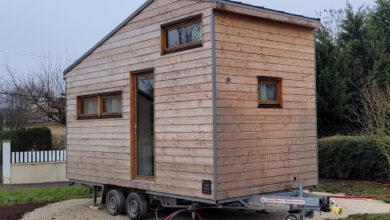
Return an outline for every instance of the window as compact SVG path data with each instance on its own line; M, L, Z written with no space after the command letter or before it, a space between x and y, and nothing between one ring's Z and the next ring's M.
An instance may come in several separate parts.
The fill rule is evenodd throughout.
M87 116L93 116L98 115L98 99L97 97L93 97L91 98L86 98L81 100L81 114Z
M202 25L201 16L195 16L197 17L188 18L183 21L176 22L172 24L164 25L162 27L162 53L169 53L176 52L188 49L190 49L202 46Z
M103 96L102 99L103 107L102 114L104 115L121 114L122 104L122 102L120 94L112 96Z
M100 118L117 117L121 117L122 113L122 97L120 91L115 93L109 93L93 95L86 96L82 96L77 98L77 115L78 119L93 119Z
M281 108L282 106L282 78L258 76L258 107L263 108Z

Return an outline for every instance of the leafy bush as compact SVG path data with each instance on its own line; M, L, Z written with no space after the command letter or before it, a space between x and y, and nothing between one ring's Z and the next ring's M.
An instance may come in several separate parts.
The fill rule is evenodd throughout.
M42 150L52 150L52 139L50 129L43 127L38 127L36 128L27 128L29 129L21 128L16 130L2 131L0 133L0 140L12 140L11 145L12 151L19 151Z
M390 182L390 174L389 176L390 167L385 157L377 147L370 137L360 136L355 137L335 137L320 139L319 142L319 174L321 178L352 180L362 180L384 182Z

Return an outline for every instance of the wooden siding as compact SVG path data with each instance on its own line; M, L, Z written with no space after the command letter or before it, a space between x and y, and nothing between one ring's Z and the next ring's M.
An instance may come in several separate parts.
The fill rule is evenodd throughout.
M186 0L156 0L85 59L66 75L67 93L67 139L68 159L67 168L68 178L78 180L131 187L167 193L210 199L214 199L211 195L202 195L201 188L202 179L213 179L212 93L211 78L212 69L211 48L211 9L215 3ZM154 184L131 180L130 155L130 72L148 68L155 68L155 143L156 179ZM160 25L197 14L203 14L203 47L161 56L160 45ZM76 96L115 91L122 90L123 118L110 119L76 120Z
M244 16L220 11L216 11L216 60L217 74L216 78L217 92L217 163L218 200L266 192L282 190L298 186L298 182L293 179L304 180L306 185L317 185L317 157L316 134L314 52L313 29L300 27L263 19ZM257 76L282 77L283 109L272 109L258 108L258 85ZM225 84L226 76L231 78L231 84Z

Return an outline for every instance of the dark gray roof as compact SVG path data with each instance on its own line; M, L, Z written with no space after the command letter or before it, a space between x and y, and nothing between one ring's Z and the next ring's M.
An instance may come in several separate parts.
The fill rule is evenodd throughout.
M314 18L300 15L286 12L272 9L267 8L259 6L249 4L231 0L217 0L219 1L214 1L216 2L233 5L246 8L253 9L266 12L269 13L276 14L284 16L286 16L294 18L308 20L312 22L320 22L320 19L318 18Z
M124 26L136 16L145 8L155 0L148 0L132 14L121 23L107 35L84 54L71 65L66 69L64 71L64 76L69 72L76 66L80 63L95 50L111 37ZM239 7L251 9L269 13L285 16L298 19L305 20L312 22L320 23L320 19L317 19L304 16L285 12L266 8L235 1L227 0L198 0L201 1L214 2L219 3L237 6Z

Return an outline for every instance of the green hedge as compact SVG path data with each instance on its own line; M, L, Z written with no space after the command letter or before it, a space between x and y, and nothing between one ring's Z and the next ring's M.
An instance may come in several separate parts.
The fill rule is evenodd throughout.
M376 146L371 138L362 136L355 137L335 137L320 139L319 142L319 174L321 178L326 178L348 180L362 180L384 182L390 182L390 177L389 175L390 167L385 157Z
M42 150L52 150L52 140L51 133L49 129L45 127L39 127L35 128L27 128L29 129L21 128L16 130L2 131L0 133L0 140L11 140L11 147L13 152L18 151Z

